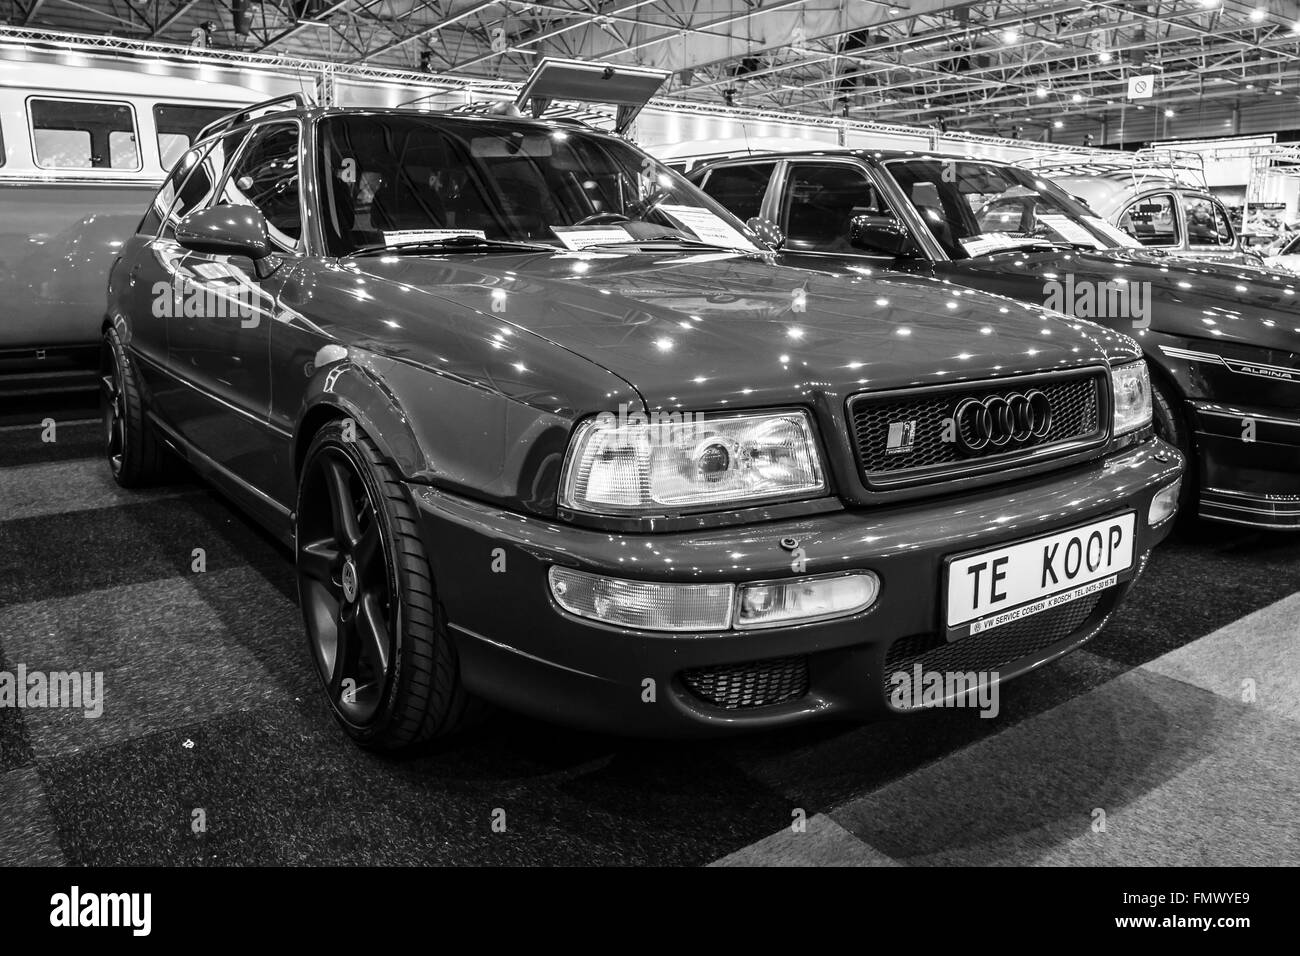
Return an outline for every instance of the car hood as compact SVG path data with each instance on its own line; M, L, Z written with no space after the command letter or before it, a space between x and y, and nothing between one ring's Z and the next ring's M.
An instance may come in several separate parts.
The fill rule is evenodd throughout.
M845 277L772 263L761 257L724 254L562 253L344 259L343 267L366 283L369 314L382 315L386 301L409 309L413 290L492 320L484 333L501 321L589 359L635 386L651 407L710 408L813 401L827 394L981 379L1080 366L1138 354L1130 339L1089 323L1065 320L1046 309L928 278L897 274ZM375 333L406 353L435 344L435 336L410 330L385 334Z
M1004 252L959 263L971 274L984 273L991 276L1012 274L1042 280L1045 304L1050 282L1064 284L1069 277L1077 289L1081 281L1104 283L1123 278L1131 282L1150 283L1150 328L1156 332L1300 354L1300 282L1294 274L1243 264L1204 262L1141 250L1117 250L1094 252L1050 250L1039 252Z

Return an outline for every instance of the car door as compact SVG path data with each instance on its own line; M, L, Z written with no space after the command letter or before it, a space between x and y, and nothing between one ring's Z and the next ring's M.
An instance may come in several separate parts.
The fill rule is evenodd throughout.
M182 307L170 316L168 327L168 368L183 386L168 398L169 424L193 448L246 489L264 497L272 476L271 452L280 438L270 424L270 333L283 283L303 249L300 177L300 123L296 119L264 122L254 127L224 170L210 204L252 205L263 213L282 265L268 277L260 279L252 261L246 257L184 252L178 267L186 290Z
M160 242L159 232L174 208L187 205L182 197L189 195L186 187L207 151L206 147L187 151L174 166L166 181L153 198L150 207L124 251L131 321L130 347L138 359L137 364L147 384L156 388L159 374L167 359L167 317L174 300L172 281L176 256L168 253Z

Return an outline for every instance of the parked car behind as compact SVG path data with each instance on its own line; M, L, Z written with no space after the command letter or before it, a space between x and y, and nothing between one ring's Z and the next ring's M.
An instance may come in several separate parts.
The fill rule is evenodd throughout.
M1208 188L1199 154L1157 148L1133 153L1093 154L1077 157L1037 157L1022 164L1053 181L1103 219L1123 231L1147 249L1185 258L1236 264L1262 265L1262 257L1247 248L1232 224L1228 209Z
M1023 302L1045 304L1135 335L1151 365L1158 432L1196 462L1185 488L1186 504L1207 518L1264 528L1300 529L1300 283L1285 274L1238 264L1183 260L1145 249L1056 184L1022 168L993 160L887 151L823 151L726 159L692 170L691 179L737 215L782 237L786 262L848 274L902 272L1002 294Z

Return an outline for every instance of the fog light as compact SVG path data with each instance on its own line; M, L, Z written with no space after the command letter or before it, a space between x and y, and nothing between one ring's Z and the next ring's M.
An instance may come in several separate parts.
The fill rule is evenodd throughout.
M665 631L724 631L733 627L748 629L816 621L853 614L872 606L880 591L879 577L870 571L844 572L777 581L745 584L693 584L627 580L554 566L547 572L551 591L557 603L568 612L587 619L638 629Z
M725 630L730 627L734 597L734 584L687 584L627 580L552 566L549 571L550 587L556 601L566 610L578 616L607 623L640 629L670 631L708 631Z
M1153 526L1158 525L1173 515L1177 510L1181 485L1181 478L1155 494L1151 502L1148 513L1148 525Z
M821 620L857 613L871 606L879 593L879 579L872 571L858 571L847 573L763 583L741 585L735 628L756 628Z

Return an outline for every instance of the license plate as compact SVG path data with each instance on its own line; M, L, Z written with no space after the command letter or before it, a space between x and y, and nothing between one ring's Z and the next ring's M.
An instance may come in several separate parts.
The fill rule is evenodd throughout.
M948 563L946 617L950 640L1010 623L1113 586L1131 569L1134 563L1136 515L1130 512L1073 529L954 559Z

